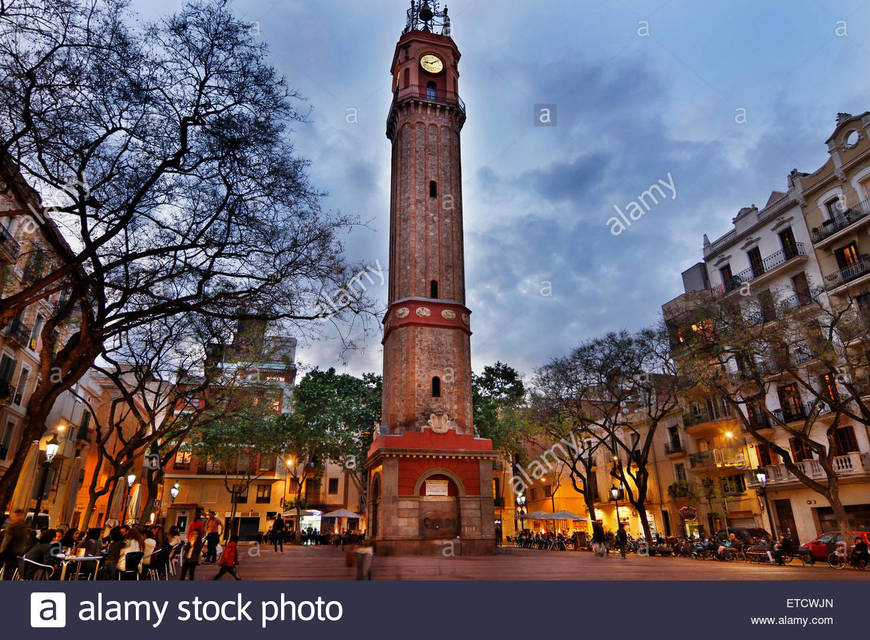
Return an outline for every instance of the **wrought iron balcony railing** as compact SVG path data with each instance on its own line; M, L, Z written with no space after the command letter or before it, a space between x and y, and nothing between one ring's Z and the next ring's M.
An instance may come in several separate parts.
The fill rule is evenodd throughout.
M31 330L20 320L14 317L9 323L7 327L6 333L18 342L22 346L27 346L29 342Z
M855 263L847 266L832 273L825 276L826 289L830 290L833 289L870 272L870 255L865 254Z
M17 260L20 250L20 245L12 236L10 232L0 224L0 249L7 254L8 261L13 261Z
M859 207L851 208L837 215L831 219L824 221L821 226L812 229L812 238L814 243L818 243L863 219L870 215L870 199L866 199L860 203Z

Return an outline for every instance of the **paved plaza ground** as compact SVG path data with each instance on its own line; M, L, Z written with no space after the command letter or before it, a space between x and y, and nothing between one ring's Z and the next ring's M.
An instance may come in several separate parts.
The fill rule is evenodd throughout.
M724 562L683 558L630 556L624 560L616 556L599 558L588 552L549 551L503 548L496 556L447 558L437 557L374 557L372 569L372 580L861 580L870 581L870 570L860 571L853 569L836 570L824 565L805 567L797 560L790 565L782 567L737 561ZM285 546L285 554L276 553L269 547L257 548L242 544L240 574L245 580L349 580L355 578L355 568L345 566L345 553L340 548L308 546ZM215 565L201 565L197 570L197 579L211 579L218 570Z

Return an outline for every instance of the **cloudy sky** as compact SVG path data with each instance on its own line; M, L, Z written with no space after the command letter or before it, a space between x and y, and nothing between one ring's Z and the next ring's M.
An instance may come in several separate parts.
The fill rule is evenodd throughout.
M463 145L467 302L472 311L474 370L501 359L526 374L587 338L623 328L635 329L655 321L663 303L682 292L680 272L700 260L703 233L712 239L726 232L741 206L765 203L771 190L785 190L789 170L813 171L828 157L824 141L830 135L837 112L860 113L870 108L870 3L865 1L733 0L722 3L672 0L647 2L458 0L448 3L455 40L462 53L460 91L468 109ZM383 130L391 96L389 65L404 23L407 0L236 0L235 9L269 45L273 62L308 102L310 120L294 131L298 152L312 161L312 180L328 194L323 206L354 214L366 223L346 240L350 258L388 265L389 145ZM381 338L376 332L361 341L361 350L342 355L338 340L302 340L298 357L303 366L335 367L354 373L381 370ZM611 235L607 219L658 180L669 181L669 173L677 196L655 206L618 236ZM535 105L555 105L555 127L535 126ZM143 17L172 9L175 2L138 1ZM369 290L384 302L387 287ZM359 115L356 122L346 121L349 108Z

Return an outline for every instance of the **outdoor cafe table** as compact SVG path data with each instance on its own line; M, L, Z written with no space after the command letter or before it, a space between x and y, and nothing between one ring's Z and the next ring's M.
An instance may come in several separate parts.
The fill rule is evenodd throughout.
M79 563L89 561L96 562L96 566L94 570L94 576L99 568L99 563L103 560L103 556L85 556L63 555L58 557L61 559L63 565L60 579L61 581L65 580L68 566L73 563ZM74 579L78 580L79 571L77 570L74 575Z

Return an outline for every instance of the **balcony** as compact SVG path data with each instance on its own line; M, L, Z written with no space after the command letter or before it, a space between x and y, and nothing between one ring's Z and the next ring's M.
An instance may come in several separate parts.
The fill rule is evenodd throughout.
M12 236L10 232L0 224L0 258L5 259L5 261L14 263L18 258L20 250L20 245Z
M828 291L832 291L857 279L865 275L870 272L870 255L862 254L858 262L845 267L825 276L825 286Z
M686 451L684 444L678 440L671 440L665 443L665 454L670 455L684 454Z
M770 412L780 421L786 423L805 420L810 414L816 403L817 417L831 412L830 407L825 403L821 402L817 403L813 400L809 400L801 402L800 406L774 410Z
M870 199L861 202L859 206L848 210L839 214L833 218L824 221L820 227L813 228L811 232L813 243L818 246L822 246L827 244L834 239L833 237L841 232L849 229L855 230L862 225L858 224L870 221Z
M715 411L711 412L705 408L705 409L682 415L684 427L687 430L695 426L710 422L729 419L733 417L729 414L720 414Z
M853 452L833 458L833 465L837 476L842 477L860 476L870 474L870 453ZM800 480L786 468L784 464L766 466L760 469L746 472L747 485L752 488L759 488L760 484L756 475L758 471L764 471L767 477L766 482L767 487L791 484L799 484ZM824 470L817 460L804 460L796 463L803 473L814 480L826 480L826 475Z
M457 93L438 89L432 89L423 85L409 85L394 92L393 100L388 113L387 124L388 131L395 106L399 103L409 99L415 99L427 102L457 107L462 114L465 115L466 109L464 102Z
M745 468L745 455L742 447L725 447L692 454L689 455L690 466L693 470L700 471L727 470L738 468Z
M784 248L763 258L761 264L750 267L732 276L730 280L716 287L716 294L720 296L725 295L756 279L766 279L767 274L771 274L781 266L796 258L807 256L804 243L796 242L792 247Z
M29 343L30 339L31 329L18 319L14 317L9 323L6 330L7 335L18 342L22 347L26 347Z

